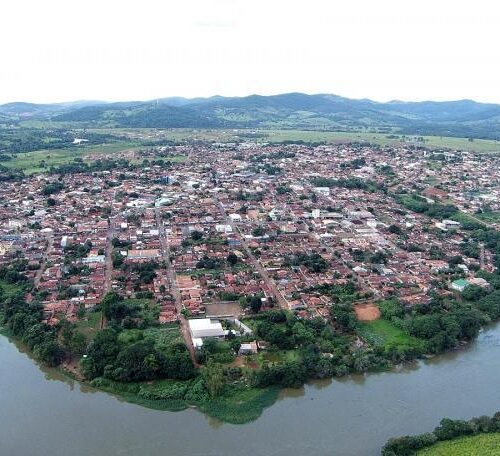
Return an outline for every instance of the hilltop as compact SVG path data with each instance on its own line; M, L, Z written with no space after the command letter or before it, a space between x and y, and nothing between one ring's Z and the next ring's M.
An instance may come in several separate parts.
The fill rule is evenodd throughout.
M345 131L363 131L417 135L452 136L500 140L500 105L464 100L441 102L432 101L416 102L393 101L382 103L366 99L352 99L330 94L317 94L289 93L270 96L253 95L244 97L226 97L192 98L173 97L147 101L131 101L112 103L97 101L86 101L52 104L12 103L0 105L0 121L16 124L24 120L41 120L53 122L55 126L62 122L84 127L169 128L264 128Z

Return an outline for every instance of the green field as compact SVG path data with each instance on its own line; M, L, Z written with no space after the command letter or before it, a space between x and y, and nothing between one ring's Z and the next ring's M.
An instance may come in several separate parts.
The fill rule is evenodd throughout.
M361 337L372 345L384 347L386 349L393 347L408 347L422 350L424 345L423 341L408 334L388 321L383 319L372 321L358 323L357 332Z
M171 323L173 324L168 324L157 327L151 327L144 330L144 337L148 338L149 337L154 338L157 344L167 345L171 345L181 343L185 343L181 332L180 327L177 323Z
M2 166L9 168L16 168L21 169L27 174L39 173L43 172L51 166L56 166L72 162L76 158L84 158L90 155L107 154L139 149L139 143L135 142L119 142L96 146L92 146L77 148L42 150L16 154L14 159L2 162ZM39 166L43 160L46 166L45 170Z
M249 129L235 129L231 130L215 129L119 129L88 129L97 133L105 133L126 135L132 138L167 139L176 141L191 140L224 141L234 141L244 139L257 142L269 142L296 141L338 143L354 141L360 141L383 145L412 144L434 148L446 148L485 153L500 153L500 141L476 139L472 142L465 138L430 136L424 136L422 141L418 141L416 136L401 135L381 133L308 130L260 129L253 130Z
M2 162L1 165L10 168L22 169L27 174L41 173L47 170L52 166L57 166L70 163L76 158L87 159L91 156L97 156L132 151L140 149L140 142L136 141L125 142L121 142L78 148L59 149L47 150L41 150L16 154L14 159ZM173 162L182 162L186 160L186 156L182 155L177 155L163 159ZM131 159L130 162L135 163L142 162L141 158L137 159ZM40 166L42 161L45 162L45 169Z
M101 316L101 312L87 312L83 318L79 318L75 324L77 329L78 330L85 335L88 340L92 339L100 328Z
M419 451L417 454L420 456L492 456L500 455L500 433L493 433L491 434L482 434L470 437L463 437L448 441L440 442L432 446Z
M16 284L11 284L6 282L2 280L0 280L0 288L5 296L8 297L23 291L24 287L22 285Z
M484 212L479 214L475 214L475 217L487 223L500 223L500 211L493 211L489 212Z
M14 159L2 162L2 166L21 169L27 174L39 173L50 167L69 163L75 158L85 158L91 155L96 155L138 150L145 141L239 141L244 140L248 141L276 143L285 141L324 142L334 144L354 141L385 145L414 144L431 148L445 148L458 149L482 153L500 153L500 141L476 139L472 142L465 138L425 136L422 141L417 141L416 137L411 136L391 135L379 133L291 130L260 130L184 129L120 129L105 128L88 130L98 133L121 135L122 141L93 146L72 147L65 149L41 150L16 154ZM171 161L183 161L187 157L181 156L167 158ZM39 167L43 160L47 168Z

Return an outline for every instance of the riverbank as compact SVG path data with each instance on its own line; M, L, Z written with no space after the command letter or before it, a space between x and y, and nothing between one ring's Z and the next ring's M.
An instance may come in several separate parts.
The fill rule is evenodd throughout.
M194 392L197 388L198 379L184 381L164 380L136 383L121 383L103 378L99 378L92 381L90 385L120 398L128 402L156 410L173 411L180 411L189 408L195 408L208 415L221 421L232 424L244 424L256 420L262 413L264 409L274 404L278 398L280 389L276 387L261 388L253 388L243 385L234 385L228 388L217 398L204 398L200 394L197 399Z
M492 417L484 416L473 418L467 421L461 420L454 420L447 418L442 419L439 425L431 432L410 436L391 438L382 449L382 456L409 456L418 455L437 456L441 455L468 456L478 455L485 456L492 456L500 454L500 412L496 412Z
M500 433L493 434L484 434L471 437L463 437L453 440L439 443L422 450L417 453L418 456L496 456L500 454Z
M106 454L110 456L134 456L140 452L153 456L164 456L166 447L170 456L201 454L209 456L250 456L270 454L277 456L330 456L337 453L346 456L380 456L380 449L390 437L432 431L444 415L458 419L495 413L500 403L498 376L500 369L500 324L482 331L477 340L459 350L401 366L397 370L310 382L300 389L281 389L277 401L255 420L243 425L226 424L194 408L171 413L132 404L110 394L60 375L58 370L41 366L4 337L0 337L0 357L1 361L0 392L3 413L0 422L0 454L7 456L30 453L35 446L41 454L56 456L81 456L91 454ZM54 439L54 429L65 438Z

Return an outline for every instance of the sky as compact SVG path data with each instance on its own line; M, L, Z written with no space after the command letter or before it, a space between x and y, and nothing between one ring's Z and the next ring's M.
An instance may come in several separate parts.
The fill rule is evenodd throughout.
M75 100L144 100L172 96L243 96L256 93L266 95L289 92L330 93L353 98L369 98L379 101L398 100L447 100L468 98L479 101L500 103L500 2L493 0L117 0L2 0L0 7L0 103L15 101L56 102Z

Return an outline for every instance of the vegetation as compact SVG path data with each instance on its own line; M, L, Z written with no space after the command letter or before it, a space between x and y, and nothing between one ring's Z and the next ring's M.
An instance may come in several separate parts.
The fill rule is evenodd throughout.
M417 455L424 456L444 456L448 455L461 456L493 456L499 454L500 442L500 433L493 433L489 434L481 434L468 437L461 437L453 440L440 442L419 451Z
M265 97L255 95L241 98L232 98L184 100L181 105L168 99L157 102L134 102L86 106L24 105L23 110L31 110L32 121L23 122L14 106L0 107L0 114L13 123L31 127L30 142L47 141L57 146L60 139L64 140L66 135L71 136L71 132L62 128L70 126L81 128L176 128L180 127L198 129L206 128L251 129L259 128L259 134L245 133L251 137L260 137L264 128L278 128L286 131L295 129L312 130L313 134L308 137L297 138L285 132L283 137L293 139L325 138L325 133L320 130L341 131L356 133L365 139L378 133L387 140L402 141L409 137L417 144L425 143L427 139L424 135L461 137L470 148L481 138L498 140L498 106L471 102L467 100L452 102L418 104L418 110L415 103L375 103L368 100L354 100L328 95L309 95L298 93L291 93ZM34 126L51 127L51 135L37 137ZM14 143L16 129L6 140L7 144ZM96 137L94 141L107 139Z
M449 454L458 455L471 455L475 454L488 455L499 454L495 452L488 453L488 446L500 442L500 412L497 412L493 417L483 416L466 421L444 418L433 432L412 436L407 436L390 439L382 449L382 456L411 456L416 454L431 455Z

